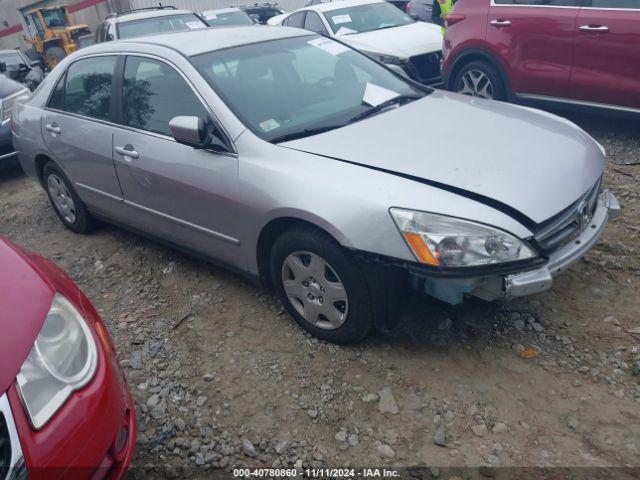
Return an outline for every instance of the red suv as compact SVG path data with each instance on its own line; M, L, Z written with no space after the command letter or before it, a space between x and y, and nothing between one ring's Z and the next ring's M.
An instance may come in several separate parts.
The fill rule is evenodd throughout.
M447 18L448 27L444 38L443 55L443 78L447 89L481 97L525 103L534 102L565 104L640 114L640 0L460 0Z

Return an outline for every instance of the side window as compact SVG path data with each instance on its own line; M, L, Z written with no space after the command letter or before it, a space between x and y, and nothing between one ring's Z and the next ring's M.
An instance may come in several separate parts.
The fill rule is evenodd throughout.
M640 10L640 0L592 0L592 8L613 9L631 9Z
M207 112L193 91L183 78L174 68L163 62L141 57L129 56L126 60L124 73L123 96L123 123L128 126L147 131L171 136L169 122L172 118L183 115L200 117L206 120L209 116Z
M66 75L66 85L64 97L64 111L103 120L111 120L111 114L110 110L112 81L117 58L113 56L100 56L77 61L70 66Z
M304 28L304 20L306 12L302 11L303 12L298 12L293 14L284 20L283 24L289 27L300 28Z
M64 92L66 80L66 73L62 73L64 74L59 78L58 82L49 99L48 107L54 109L60 110L64 110Z
M308 11L305 20L304 28L311 31L328 36L328 32L321 19L319 15L316 12Z

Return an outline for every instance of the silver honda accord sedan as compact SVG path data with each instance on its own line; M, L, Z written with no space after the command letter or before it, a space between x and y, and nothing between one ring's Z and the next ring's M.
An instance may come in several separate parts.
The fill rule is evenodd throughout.
M23 168L44 187L63 225L79 234L90 229L95 219L110 221L227 266L261 282L271 283L287 310L302 327L318 337L339 343L361 339L374 328L393 332L403 305L416 289L452 306L471 295L486 300L533 294L550 288L553 276L580 258L596 243L610 217L620 211L615 197L600 185L606 161L604 149L576 125L555 116L530 109L438 91L413 83L344 44L299 29L241 27L167 34L101 44L84 49L64 59L29 98L18 102L13 113L13 140Z

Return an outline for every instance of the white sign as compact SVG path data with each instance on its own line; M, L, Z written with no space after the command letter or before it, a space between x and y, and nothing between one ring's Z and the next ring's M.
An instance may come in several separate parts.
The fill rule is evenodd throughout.
M399 96L400 94L396 92L391 90L371 83L367 83L363 97L363 102L364 102L374 107L383 103L391 99Z
M332 16L332 19L333 23L337 25L345 23L349 23L353 22L349 14L344 14L340 15Z
M195 29L199 29L206 28L206 26L201 22L197 22L193 21L195 22L185 22L185 24L188 28L193 30Z
M306 42L311 45L321 49L332 55L339 55L339 54L349 50L349 48L342 44L331 40L327 38L322 37Z

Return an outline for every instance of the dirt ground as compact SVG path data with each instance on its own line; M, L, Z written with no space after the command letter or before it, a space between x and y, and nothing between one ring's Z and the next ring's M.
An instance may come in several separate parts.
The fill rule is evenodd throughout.
M107 224L88 236L76 235L62 227L41 188L17 171L0 173L0 233L20 245L48 257L70 274L99 310L113 338L136 404L140 430L134 477L182 477L245 466L282 467L409 466L448 467L508 466L521 467L614 467L622 477L625 467L640 467L640 333L640 317L640 165L620 165L640 158L640 124L591 116L573 116L576 121L604 145L610 157L604 184L617 195L623 208L621 218L610 224L600 243L584 259L556 279L552 290L528 299L481 308L471 303L449 318L432 319L427 311L417 311L412 331L398 337L374 335L359 346L339 347L315 340L302 332L282 309L270 291L259 290L240 277ZM539 355L525 360L518 353L531 348ZM436 467L428 475L443 476Z

